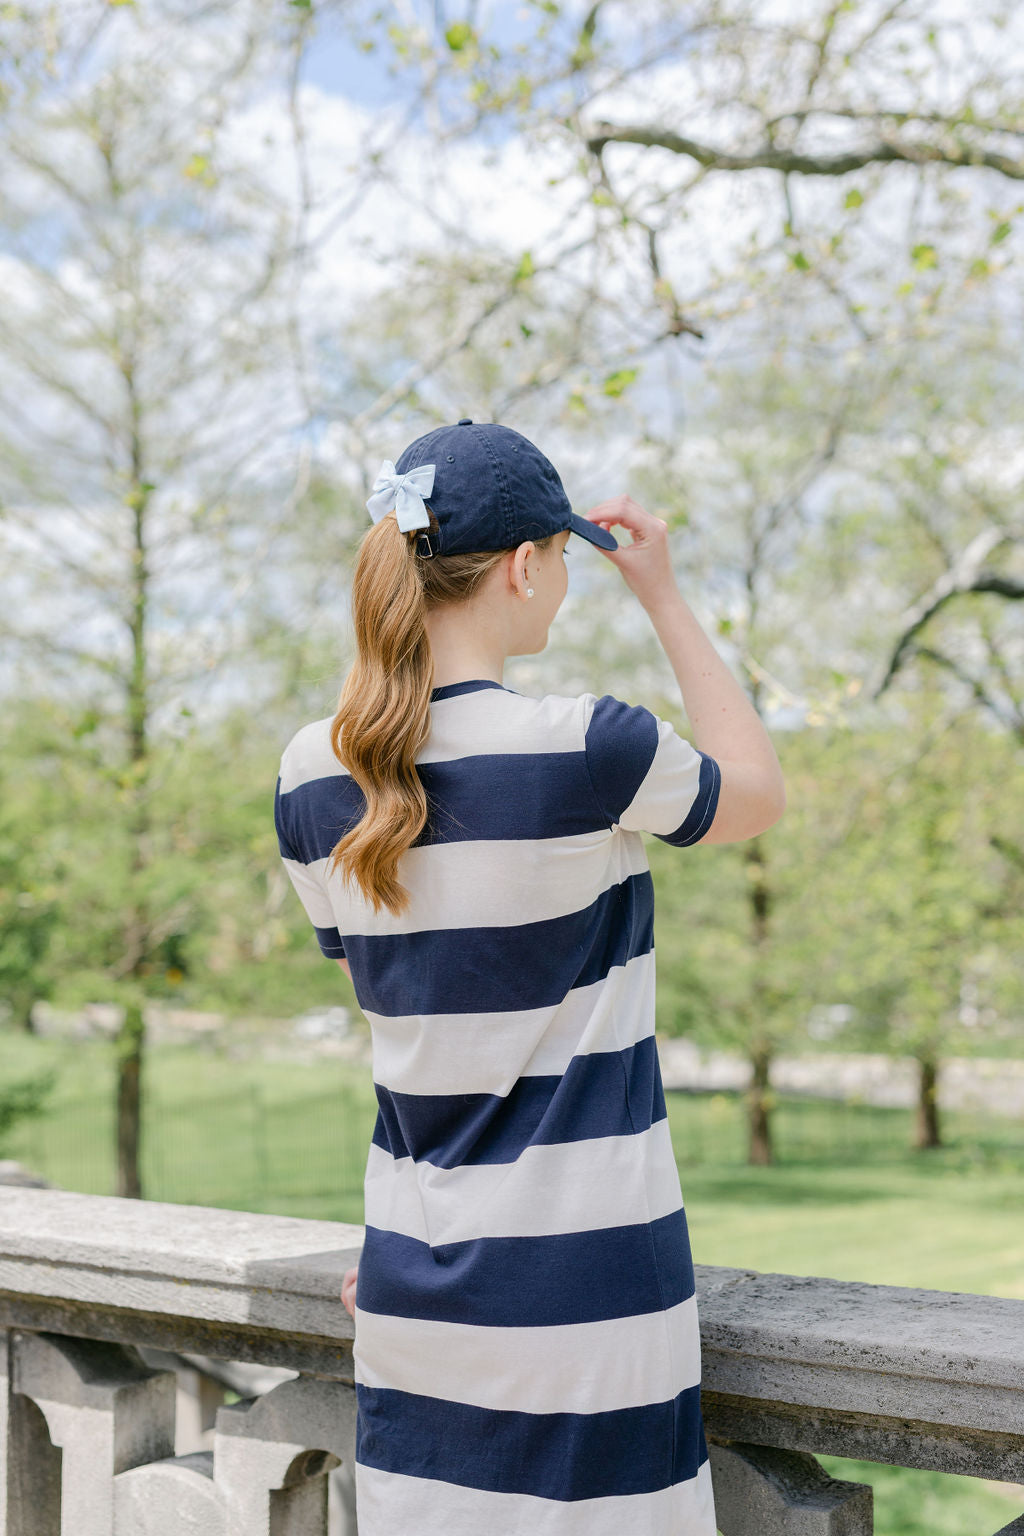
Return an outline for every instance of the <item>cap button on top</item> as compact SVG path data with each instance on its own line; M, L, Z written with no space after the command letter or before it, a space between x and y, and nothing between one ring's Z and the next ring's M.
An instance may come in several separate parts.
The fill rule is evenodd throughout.
M466 424L472 424L472 418L460 418L457 424L461 425Z

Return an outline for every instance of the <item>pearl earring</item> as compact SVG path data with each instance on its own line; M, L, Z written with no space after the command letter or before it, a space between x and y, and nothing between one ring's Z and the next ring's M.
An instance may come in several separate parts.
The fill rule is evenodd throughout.
M534 594L534 590L531 588L527 588L527 596L531 598Z

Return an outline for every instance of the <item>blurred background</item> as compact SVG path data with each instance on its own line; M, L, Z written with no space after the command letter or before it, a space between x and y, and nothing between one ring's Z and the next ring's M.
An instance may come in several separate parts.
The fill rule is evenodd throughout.
M577 511L624 490L668 522L677 581L771 730L788 783L785 818L749 843L677 851L647 840L657 893L658 1030L672 1126L696 1262L1024 1297L1024 395L1021 258L1024 223L1024 16L997 0L740 0L362 4L362 0L29 0L0 7L0 1148L8 1174L70 1189L355 1221L375 1108L367 1026L341 969L323 958L278 858L272 799L281 749L300 724L332 713L353 653L348 588L375 470L418 434L462 416L514 425L554 460ZM521 693L608 691L688 727L675 681L646 616L610 564L580 540L569 550L569 590L543 654L510 659L504 681ZM991 1529L1024 1509L1024 1489L821 1457L832 1474L873 1482L881 1536Z

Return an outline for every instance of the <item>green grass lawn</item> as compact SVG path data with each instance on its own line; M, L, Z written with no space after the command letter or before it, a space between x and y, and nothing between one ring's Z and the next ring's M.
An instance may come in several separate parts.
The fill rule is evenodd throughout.
M695 1260L703 1263L1024 1298L1024 1134L1018 1125L992 1117L946 1116L947 1147L927 1154L909 1150L910 1117L902 1111L781 1098L774 1118L778 1163L769 1169L745 1166L742 1107L736 1096L671 1094L667 1101ZM251 1058L206 1046L153 1046L147 1059L143 1181L148 1198L361 1222L363 1170L376 1107L369 1072L329 1058L313 1065ZM101 1042L54 1041L0 1032L0 1080L7 1083L52 1065L58 1075L46 1114L13 1127L1 1148L64 1188L100 1193L114 1191L111 1049ZM821 1457L832 1476L875 1485L877 1536L989 1536L1024 1511L1024 1497L976 1480Z

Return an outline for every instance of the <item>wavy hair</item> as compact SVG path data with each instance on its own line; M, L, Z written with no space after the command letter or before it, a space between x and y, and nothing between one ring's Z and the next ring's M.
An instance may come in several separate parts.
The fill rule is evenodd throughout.
M345 880L354 880L377 912L383 906L397 916L407 908L411 895L396 877L399 858L417 840L428 819L429 803L414 760L430 732L430 693L433 686L433 660L423 615L436 607L470 600L485 576L510 550L505 549L424 557L416 552L417 533L400 531L393 511L367 529L360 544L352 585L352 607L357 656L343 686L329 732L333 751L365 796L365 813L334 845L326 866L328 874L340 867ZM540 550L550 546L554 534L533 541ZM436 531L439 524L431 511L430 527Z

